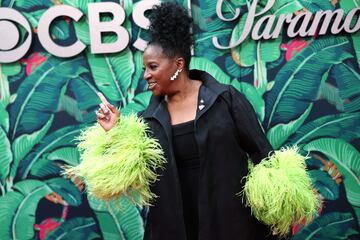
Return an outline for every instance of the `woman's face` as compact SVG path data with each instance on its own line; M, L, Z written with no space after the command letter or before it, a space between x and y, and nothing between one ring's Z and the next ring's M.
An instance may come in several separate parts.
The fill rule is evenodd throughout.
M144 52L143 56L144 68L145 66L144 75L144 79L147 81L149 89L156 96L170 95L175 92L174 86L176 81L171 81L170 78L177 70L175 59L169 58L163 54L163 50L161 46L157 45L148 45Z

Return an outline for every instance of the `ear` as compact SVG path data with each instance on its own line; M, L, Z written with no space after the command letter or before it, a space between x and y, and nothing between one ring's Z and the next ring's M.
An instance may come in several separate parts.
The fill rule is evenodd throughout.
M180 57L179 56L176 60L176 65L178 69L184 69L185 67L185 62L184 58Z

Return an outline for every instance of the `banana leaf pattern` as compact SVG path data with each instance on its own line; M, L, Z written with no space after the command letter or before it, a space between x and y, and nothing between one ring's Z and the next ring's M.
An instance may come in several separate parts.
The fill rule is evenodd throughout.
M63 167L77 165L80 161L75 139L82 129L95 122L95 112L100 102L96 94L100 90L113 104L122 108L122 114L140 111L146 107L151 95L142 79L142 53L131 45L139 37L146 39L148 33L134 24L131 15L134 5L140 0L114 0L126 11L126 20L123 25L129 31L130 43L121 53L96 55L90 53L89 27L87 17L87 4L96 0L0 0L0 7L10 7L19 11L29 20L35 35L40 17L49 7L62 4L73 6L81 10L85 15L79 22L73 22L66 18L56 19L51 28L51 34L56 42L66 44L73 42L77 38L89 46L75 58L62 59L49 55L36 40L27 56L12 64L0 64L0 239L104 239L139 240L143 237L146 220L147 208L135 206L128 199L122 198L112 202L103 202L92 198L84 193L85 186L75 176L65 176L61 174ZM317 217L308 225L298 224L289 229L290 239L359 239L360 213L360 32L349 35L327 36L289 39L284 33L274 40L256 41L249 38L237 47L221 51L213 46L212 37L218 37L223 44L236 41L242 32L251 0L224 0L222 7L223 15L228 18L234 16L236 7L241 9L241 18L228 22L220 20L215 11L217 2L212 0L177 1L186 7L190 1L195 26L193 30L195 39L194 54L190 68L207 71L222 83L231 85L244 94L252 104L271 144L276 149L297 144L303 153L308 155L307 163L309 175L322 201ZM277 0L268 14L312 12L341 9L346 13L360 5L359 0L320 0ZM105 35L104 42L114 41L114 35ZM265 6L266 0L259 0L258 9ZM101 16L105 21L108 16Z

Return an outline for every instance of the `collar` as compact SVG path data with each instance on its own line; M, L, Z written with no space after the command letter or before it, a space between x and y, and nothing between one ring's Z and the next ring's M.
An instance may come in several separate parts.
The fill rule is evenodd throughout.
M197 121L213 104L220 94L227 90L226 85L221 84L216 81L211 75L203 71L197 70L191 70L189 74L190 78L195 79L200 79L203 83L200 88L199 92L198 101L198 106L196 115L195 120L195 126ZM172 132L170 115L168 111L164 97L152 96L148 107L142 115L144 119L155 119L161 124L164 129L168 139L171 143L172 139Z
M199 99L198 103L198 107L197 111L196 120L211 107L217 98L220 94L227 90L226 85L221 84L214 78L208 73L200 70L190 70L189 75L190 79L197 79L203 82L202 86L200 88L198 99ZM149 105L143 114L143 118L156 118L162 123L170 122L170 116L167 110L166 104L165 100L163 96L157 97L159 96L152 96Z

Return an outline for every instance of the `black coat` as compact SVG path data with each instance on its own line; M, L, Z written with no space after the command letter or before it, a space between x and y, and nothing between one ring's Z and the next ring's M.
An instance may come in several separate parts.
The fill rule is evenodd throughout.
M262 158L267 157L272 149L258 122L255 112L244 96L232 87L218 83L215 79L205 72L194 70L190 72L190 78L203 80L203 85L200 89L199 96L205 107L197 110L195 121L195 137L198 145L200 158L199 203L199 240L256 239L267 239L270 231L252 217L249 209L245 208L241 197L236 195L242 190L243 182L241 181L248 171L248 153L254 163L258 163ZM148 107L142 114L144 118L149 125L154 137L158 139L164 151L167 162L163 171L159 169L160 179L150 189L158 196L150 209L146 227L144 240L185 240L186 236L183 218L181 190L179 183L177 167L172 146L172 131L170 117L163 97L157 97L153 96Z

